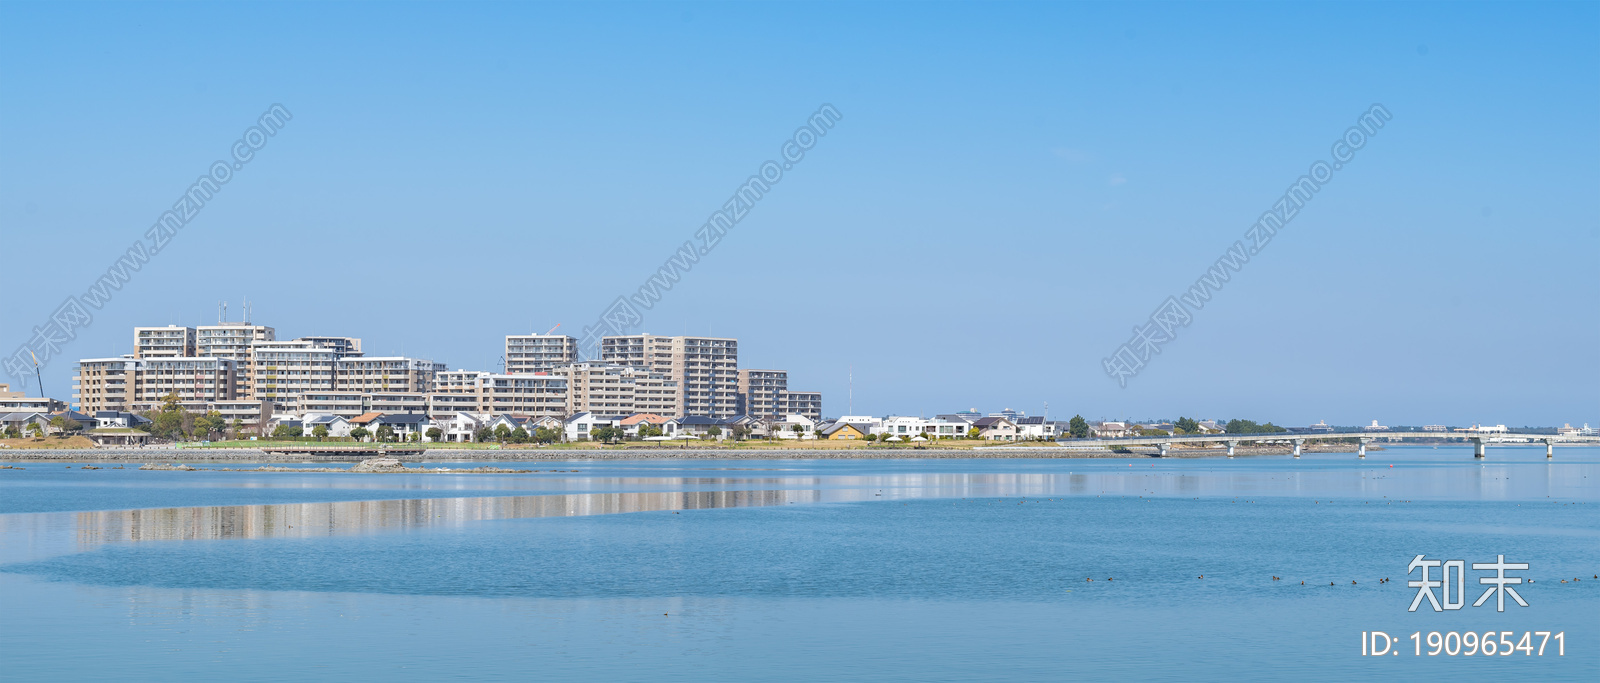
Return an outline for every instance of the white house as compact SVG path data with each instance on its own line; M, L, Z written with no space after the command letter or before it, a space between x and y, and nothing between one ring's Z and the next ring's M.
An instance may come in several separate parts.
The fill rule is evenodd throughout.
M597 415L591 412L582 412L566 418L563 426L564 438L568 441L576 441L580 439L589 439L591 430L607 426L621 426L621 419Z
M843 416L833 421L833 423L846 423L854 426L861 431L868 434L876 434L883 431L883 419L871 416Z
M903 440L907 440L926 431L935 421L920 417L908 416L888 416L881 423L881 428L873 433L885 433L899 437Z
M314 428L319 425L326 427L328 431L328 436L339 437L349 437L352 426L347 418L329 413L308 413L302 420L304 435L311 436Z
M1057 429L1060 422L1050 422L1042 416L1034 416L1030 417L1022 417L1015 420L1018 432L1018 439L1033 440L1037 439L1054 440L1060 435Z
M815 438L814 434L818 427L818 423L805 416L797 414L788 414L783 420L770 422L767 427L773 435L780 439ZM795 425L802 428L798 435L794 430Z

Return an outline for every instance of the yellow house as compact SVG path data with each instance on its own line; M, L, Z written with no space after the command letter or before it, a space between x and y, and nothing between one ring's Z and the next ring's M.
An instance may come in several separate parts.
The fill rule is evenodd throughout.
M867 435L862 429L848 423L837 423L822 431L825 439L834 440L864 439Z

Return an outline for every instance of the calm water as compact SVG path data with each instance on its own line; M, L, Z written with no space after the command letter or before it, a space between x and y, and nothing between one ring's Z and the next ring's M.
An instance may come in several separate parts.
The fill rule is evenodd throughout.
M85 470L35 462L0 474L0 675L8 679L415 680L509 678L624 680L954 680L1095 678L1274 680L1450 676L1462 679L1594 680L1600 673L1600 562L1600 449L1562 449L1547 463L1541 449L1501 448L1475 463L1468 448L1395 448L1359 461L1349 454L1198 460L661 461L541 463L524 475L373 475ZM1406 564L1416 555L1473 562L1530 562L1522 607L1409 612ZM1565 630L1566 655L1412 657L1410 632ZM1402 638L1403 656L1361 657L1360 633L1374 629Z

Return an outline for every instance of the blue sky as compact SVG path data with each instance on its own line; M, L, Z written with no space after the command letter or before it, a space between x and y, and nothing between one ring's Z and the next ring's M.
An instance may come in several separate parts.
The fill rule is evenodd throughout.
M503 334L580 328L656 270L824 102L844 117L645 318L645 331L739 337L742 366L789 369L792 388L825 391L825 414L842 415L852 366L855 413L908 414L1012 408L1066 417L1240 417L1287 424L1600 423L1600 8L1593 4L425 4L1 4L0 11L0 353L20 349L68 295L82 294L274 102L295 116L44 368L46 392L66 396L75 359L130 353L133 324L206 324L248 295L255 318L280 334L361 336L369 352L434 358L456 368L496 370ZM1101 365L1160 302L1187 289L1374 102L1394 117L1126 386L1121 389Z

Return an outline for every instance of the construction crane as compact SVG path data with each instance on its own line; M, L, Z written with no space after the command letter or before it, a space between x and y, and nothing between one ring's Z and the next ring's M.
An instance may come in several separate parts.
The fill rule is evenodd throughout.
M555 330L556 329L560 327L561 323L557 323L557 324L545 333L543 334L548 335L554 332Z

